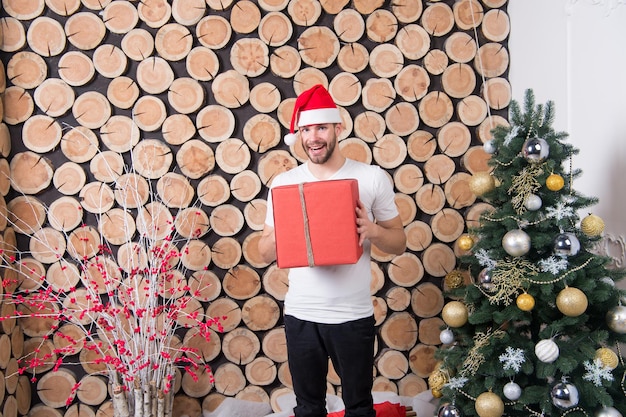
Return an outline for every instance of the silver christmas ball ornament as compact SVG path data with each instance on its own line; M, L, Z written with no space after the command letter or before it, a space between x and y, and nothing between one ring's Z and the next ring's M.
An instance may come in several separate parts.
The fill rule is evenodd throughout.
M563 382L559 382L553 387L551 391L551 395L552 401L554 405L561 409L568 409L573 407L577 405L579 401L579 394L577 388L573 385L569 383Z
M523 145L522 153L524 157L528 162L533 163L540 163L546 160L549 155L549 145L544 139L540 138L531 138L526 141Z
M615 282L611 277L605 276L600 279L600 281L612 287L615 287Z
M622 334L626 334L626 307L619 305L612 308L607 312L606 317L606 321L609 328L614 332Z
M554 241L554 252L558 255L568 256L572 256L576 255L579 251L581 247L580 243L577 237L572 233L566 232L568 233L562 233L557 236Z
M477 283L480 288L486 292L490 293L495 291L495 286L493 282L492 275L492 268L485 268L480 271L477 277Z
M623 417L622 415L616 408L612 407L607 407L605 406L600 409L596 414L595 412L595 417Z
M455 341L454 340L454 334L452 330L448 329L445 329L440 332L440 340L442 344L450 344Z
M494 154L496 151L496 147L493 141L494 140L490 140L483 143L483 149L486 153L490 154Z
M522 391L521 387L516 383L512 381L508 383L503 387L503 393L506 398L512 401L515 401L519 399L521 395Z
M542 206L542 201L541 197L535 194L529 194L526 198L524 204L524 205L528 210L533 211L539 210Z
M437 413L437 417L462 417L462 413L461 413L460 409L453 404L447 403L443 403L439 408Z
M511 256L516 257L524 255L528 253L530 249L531 245L531 241L530 237L527 233L520 229L516 229L508 232L503 236L502 241L502 245L505 251Z

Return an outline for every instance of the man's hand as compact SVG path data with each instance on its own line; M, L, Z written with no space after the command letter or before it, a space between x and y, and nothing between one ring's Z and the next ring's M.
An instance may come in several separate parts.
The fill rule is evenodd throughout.
M270 263L276 260L276 241L275 237L274 228L266 224L263 229L262 234L258 242L258 246L259 252L262 258L265 262Z
M367 239L378 248L386 253L400 255L406 250L406 237L400 216L384 221L374 222L370 220L366 209L360 201L357 201L356 214L357 232L359 235L359 245L363 246L363 242Z
M376 238L378 226L373 222L369 219L367 211L360 200L357 201L356 214L357 218L356 220L357 228L357 232L359 235L359 245L362 246L363 242L367 239L371 240Z

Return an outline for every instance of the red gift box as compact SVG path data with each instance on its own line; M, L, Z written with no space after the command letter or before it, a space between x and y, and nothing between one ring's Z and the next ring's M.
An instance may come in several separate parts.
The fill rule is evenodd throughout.
M376 413L376 417L405 417L411 413L411 415L415 415L411 407L410 412L406 407L399 404L392 403L388 401L386 401L383 403L374 404L374 409ZM345 417L345 410L340 411L334 412L327 414L327 417Z
M330 180L291 185L279 186L272 189L273 214L276 239L277 262L278 268L347 264L357 263L363 251L359 243L356 222L356 205L359 198L358 183L354 178L346 180Z

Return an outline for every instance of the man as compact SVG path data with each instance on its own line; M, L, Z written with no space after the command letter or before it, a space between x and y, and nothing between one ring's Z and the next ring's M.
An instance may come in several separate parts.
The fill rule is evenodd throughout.
M285 326L289 364L296 400L295 417L326 417L326 380L329 356L341 380L343 400L346 408L345 417L375 417L371 392L373 380L375 326L370 290L371 272L369 247L373 244L386 253L400 254L405 251L406 239L394 199L392 184L381 168L344 158L337 147L338 137L342 130L340 113L327 90L320 84L302 93L297 99L291 122L290 133L284 138L289 145L295 142L294 126L298 125L303 147L308 156L308 162L275 177L271 187L323 180L356 178L359 186L359 199L356 210L356 220L359 243L363 248L363 254L356 264L294 268L289 270L289 288L284 301ZM271 193L268 198L266 223L259 244L260 253L267 263L276 260L276 251Z

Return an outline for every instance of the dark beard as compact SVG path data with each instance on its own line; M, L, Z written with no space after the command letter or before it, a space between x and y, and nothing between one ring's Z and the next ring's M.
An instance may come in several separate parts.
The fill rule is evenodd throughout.
M317 164L324 164L330 159L334 152L336 147L336 141L331 141L327 146L327 151L323 156L313 157L310 155L308 147L306 148L306 152L309 159L312 163Z

